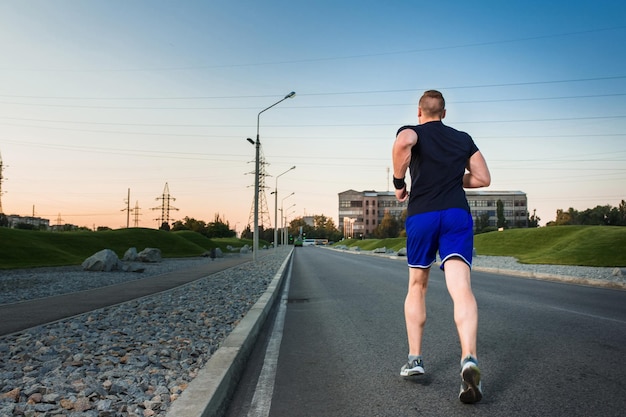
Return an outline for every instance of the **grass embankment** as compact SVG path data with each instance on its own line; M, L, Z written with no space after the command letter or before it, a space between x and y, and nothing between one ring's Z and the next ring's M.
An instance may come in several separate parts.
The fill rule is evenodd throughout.
M621 267L626 266L626 227L590 226L559 226L533 229L514 229L475 235L475 247L478 255L505 256L511 256L517 258L521 263L612 267ZM364 250L371 250L382 247L397 250L406 246L406 240L401 238L389 239L344 240L338 243L349 246L357 246Z
M247 244L252 246L252 241L233 238L210 239L198 233L190 231L169 232L153 229L135 228L93 232L88 231L62 232L35 231L0 228L0 269L48 266L79 265L88 257L103 249L111 249L121 258L127 249L134 247L139 251L149 247L160 249L164 258L199 256L209 250L218 247L227 254L227 246L241 247Z

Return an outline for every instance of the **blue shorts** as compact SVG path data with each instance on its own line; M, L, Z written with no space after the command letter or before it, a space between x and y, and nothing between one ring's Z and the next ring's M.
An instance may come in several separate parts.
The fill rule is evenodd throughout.
M441 260L441 269L444 269L444 262L452 257L460 257L471 269L473 248L473 220L470 212L456 207L451 209L422 213L410 216L406 220L407 246L407 259L409 267L420 268L429 268L436 260L436 255L438 250Z

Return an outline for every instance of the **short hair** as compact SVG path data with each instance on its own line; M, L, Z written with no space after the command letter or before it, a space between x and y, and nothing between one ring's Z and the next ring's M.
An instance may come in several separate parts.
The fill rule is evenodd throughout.
M436 90L426 90L423 94L419 101L419 106L424 114L429 117L442 116L445 109L445 101L442 93Z

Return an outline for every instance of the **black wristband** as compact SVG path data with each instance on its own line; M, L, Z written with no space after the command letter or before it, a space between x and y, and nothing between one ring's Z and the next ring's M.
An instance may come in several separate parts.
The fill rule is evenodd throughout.
M403 178L400 179L393 177L393 184L395 188L395 189L399 190L402 189L406 187L405 179Z

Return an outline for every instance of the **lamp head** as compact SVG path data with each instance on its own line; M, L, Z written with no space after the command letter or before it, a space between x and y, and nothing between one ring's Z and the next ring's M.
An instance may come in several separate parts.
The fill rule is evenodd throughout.
M247 138L247 141L254 145L255 143L251 138Z
M285 96L285 99L294 97L297 94L293 91L291 92Z

